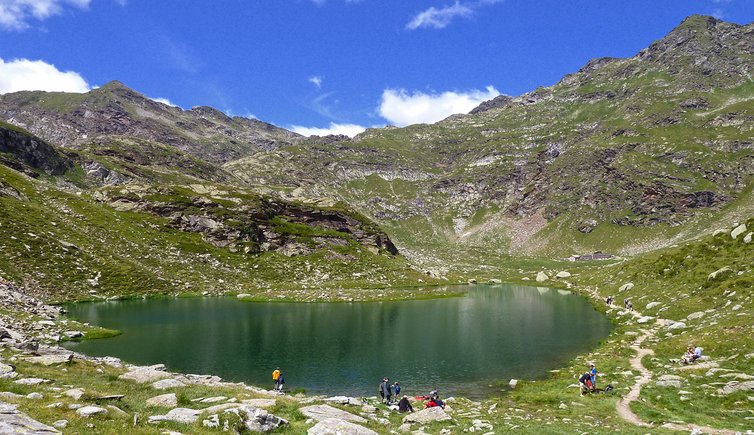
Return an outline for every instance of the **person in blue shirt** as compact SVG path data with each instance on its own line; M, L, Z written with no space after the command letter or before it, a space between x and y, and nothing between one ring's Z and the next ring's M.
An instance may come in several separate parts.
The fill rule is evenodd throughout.
M400 388L399 382L395 382L394 387L395 396L397 397L399 396L401 391L401 386Z
M592 364L594 363L590 364L590 368L589 372L591 377L591 380L593 388L596 388L596 381L597 371L594 364Z

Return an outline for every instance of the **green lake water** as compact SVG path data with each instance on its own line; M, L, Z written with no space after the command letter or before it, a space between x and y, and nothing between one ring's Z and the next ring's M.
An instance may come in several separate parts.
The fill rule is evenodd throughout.
M509 285L486 286L480 284L461 297L426 300L356 303L249 303L226 297L129 301L73 304L67 307L71 317L93 324L122 331L122 336L67 344L70 349L93 356L114 356L135 364L165 363L171 371L217 375L229 381L243 381L257 386L271 387L271 372L278 365L283 371L288 389L304 389L308 393L323 394L376 395L379 382L385 376L402 384L407 395L422 394L437 388L443 396L460 395L473 398L485 397L499 390L498 381L542 377L578 354L589 350L610 332L612 325L582 297L560 290Z

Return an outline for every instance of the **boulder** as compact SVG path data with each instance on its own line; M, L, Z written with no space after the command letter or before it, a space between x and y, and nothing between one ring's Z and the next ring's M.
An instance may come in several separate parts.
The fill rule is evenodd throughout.
M86 418L96 415L105 415L108 413L107 409L96 406L84 406L77 409L76 412L79 416Z
M62 364L72 361L73 357L73 353L65 353L61 354L52 354L30 357L24 359L33 364L38 364L48 366Z
M742 234L747 231L747 228L745 224L741 224L736 227L732 230L730 234L733 239L735 239Z
M571 273L570 273L566 271L561 271L556 274L556 278L561 279L567 278L571 277Z
M642 324L643 324L647 323L653 319L653 317L649 316L643 316L638 319L637 318L637 323Z
M163 415L158 415L148 417L148 423L156 424L165 421L169 421L186 424L190 424L196 422L203 411L186 408L176 408Z
M5 434L34 435L61 434L61 432L54 428L43 424L18 411L16 405L9 404L4 402L0 402L0 433Z
M754 234L754 233L750 232L744 237L743 242L747 244L752 242L752 237Z
M288 425L288 421L269 413L266 410L248 405L242 405L235 410L227 412L237 412L239 416L243 419L245 425L248 430L254 432L267 432L275 430L281 426Z
M667 326L667 329L671 330L675 330L682 329L686 328L686 324L682 322L669 322Z
M618 292L621 293L619 292L629 291L634 288L634 284L630 282L628 283L626 283L619 287Z
M548 280L549 280L549 276L545 273L541 271L537 273L536 278L536 282L544 282Z
M518 381L517 379L511 379L509 382L509 386L511 389L515 389L517 385Z
M500 279L496 279L492 278L493 279L489 279L488 283L491 284L502 284L502 281Z
M84 333L80 331L66 331L62 333L66 338L71 339L82 338L84 335Z
M652 302L651 302L646 305L646 309L651 309L657 306L661 305L661 303L656 301Z
M177 407L177 397L175 393L170 393L156 396L151 398L146 401L146 404L150 406L158 406L162 407L173 408Z
M6 364L0 363L0 379L7 379L12 378L17 376L17 374L14 367Z
M119 376L119 379L124 380L132 380L136 382L141 384L145 383L154 382L163 379L168 378L172 375L164 371L154 369L150 367L145 368L140 368L132 370L123 374Z
M312 405L298 409L306 417L319 421L331 418L349 421L357 423L365 423L368 421L361 417L328 405Z
M347 421L334 418L329 418L319 422L307 431L308 435L359 435L377 435L377 432L359 425Z
M451 417L440 407L433 407L420 410L416 412L406 415L402 421L404 423L413 423L426 424L437 421L444 421L451 420Z
M185 387L185 384L182 382L172 378L170 379L163 379L153 383L152 386L153 388L161 390L173 388L178 388Z
M677 380L659 380L654 384L659 387L681 388L681 382Z
M50 381L45 379L37 378L25 378L17 380L13 382L20 385L39 385L45 383L49 383Z

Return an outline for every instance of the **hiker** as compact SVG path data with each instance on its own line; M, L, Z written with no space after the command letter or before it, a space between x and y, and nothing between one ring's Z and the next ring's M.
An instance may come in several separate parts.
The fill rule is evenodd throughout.
M401 390L401 385L400 387L399 382L396 381L393 387L394 387L394 391L396 399L400 394Z
M382 382L379 385L379 393L381 397L381 400L384 404L387 394L387 378L383 378Z
M391 385L389 380L390 379L386 378L385 384L386 382L386 402L389 406L392 402L393 390L393 385Z
M277 391L282 392L285 381L283 376L282 373L281 373L278 379L278 382Z
M428 401L424 404L424 408L426 409L428 408L437 407L438 405L435 401L435 399L431 397L430 397Z
M591 375L589 372L585 372L579 379L580 394L583 396L585 394L593 391L593 385L591 381Z
M608 305L612 305L613 301L613 296L608 296L606 299L606 304Z
M693 361L697 361L696 360L701 358L702 356L702 348L698 346L696 346L694 350Z
M439 397L440 396L435 396L434 401L436 404L438 406L444 409L445 408L445 404L444 403Z
M593 390L594 389L596 389L596 385L597 369L596 369L594 364L592 362L589 367L590 367L589 374L590 372L591 381Z
M401 413L409 412L413 412L413 408L409 401L407 396L405 394L400 400L398 403L398 411Z
M694 348L695 347L689 346L686 353L682 358L681 361L684 364L689 364L694 362L702 356L702 348L698 346Z
M280 369L281 368L277 367L276 368L272 373L272 379L274 383L274 390L278 390L279 384L279 379L281 374Z

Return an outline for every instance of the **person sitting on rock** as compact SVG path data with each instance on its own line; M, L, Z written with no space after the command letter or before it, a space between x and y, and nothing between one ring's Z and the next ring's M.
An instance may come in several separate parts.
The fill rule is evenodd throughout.
M696 346L693 352L692 361L696 361L696 360L701 358L702 356L702 348L698 346Z
M694 351L692 347L688 347L686 352L682 358L681 359L681 363L686 364L687 364L693 361Z
M434 398L429 398L429 400L424 404L424 408L430 408L437 407L438 405L435 400Z
M413 408L409 401L407 396L405 394L400 400L398 403L398 411L401 413L409 412L413 412Z

